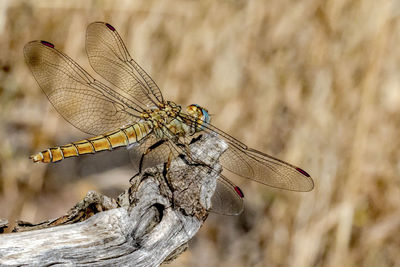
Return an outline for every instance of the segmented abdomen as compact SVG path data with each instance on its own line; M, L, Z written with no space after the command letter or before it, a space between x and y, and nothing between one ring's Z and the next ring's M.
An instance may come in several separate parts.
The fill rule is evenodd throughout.
M58 147L54 147L38 153L29 157L35 162L52 163L57 162L65 158L94 153L106 150L111 150L118 147L127 146L140 141L152 131L152 124L149 122L141 122L122 128L119 130L91 138L75 142Z

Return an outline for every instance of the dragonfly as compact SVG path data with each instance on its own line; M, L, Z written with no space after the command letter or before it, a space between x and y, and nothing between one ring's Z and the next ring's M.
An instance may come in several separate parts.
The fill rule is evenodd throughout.
M24 48L25 59L35 79L54 107L68 122L83 132L95 136L90 138L60 146L52 147L31 156L32 162L55 163L67 158L125 147L129 150L140 170L156 162L168 161L172 157L183 155L190 157L187 147L196 135L200 133L216 135L228 144L228 148L220 157L220 162L224 169L240 176L270 187L302 192L311 191L314 186L313 180L307 172L300 168L264 153L251 148L211 124L208 110L196 104L189 105L185 110L174 102L165 100L157 84L130 55L121 37L113 26L104 22L95 22L88 25L86 35L86 50L90 64L96 73L109 83L104 83L94 78L67 55L56 49L52 43L40 40L27 43ZM224 176L220 174L212 201L212 211L223 214L236 215L242 212L244 195L241 189Z

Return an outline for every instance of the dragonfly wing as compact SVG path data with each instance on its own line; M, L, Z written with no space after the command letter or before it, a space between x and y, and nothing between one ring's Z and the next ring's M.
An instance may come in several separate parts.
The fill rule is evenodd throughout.
M68 56L55 49L53 44L43 41L33 41L25 45L24 50L25 59L39 85L47 96L49 100L59 113L69 122L77 128L89 134L98 134L113 130L123 125L135 122L139 120L141 110L139 108L135 109L130 100L119 94L110 88L96 80L92 77Z
M244 196L240 188L236 186L225 177L221 174L217 181L217 184L215 192L211 200L212 202L212 206L211 210L212 212L224 215L239 215L243 210L243 198Z
M313 180L307 172L295 166L254 149L249 148L244 144L233 137L214 126L208 123L203 123L201 126L204 131L212 134L216 134L227 142L229 146L227 150L220 156L220 161L224 168L238 175L272 187L294 191L311 191L314 186ZM197 119L186 114L180 114L181 117L189 123L197 123Z
M139 143L129 148L128 150L131 162L135 170L139 172L139 166L141 166L142 170L162 164L168 161L168 158L172 152L176 152L171 149L169 141L162 142L164 141L155 136L155 134L150 134L143 140ZM171 155L171 156L175 156L176 153Z
M157 106L157 104L163 102L163 98L160 90L156 84L152 79L131 57L122 39L114 27L107 23L101 22L94 22L87 27L86 44L86 49L89 59L90 64L97 73L112 84L118 88L120 94L125 95L142 107L147 108Z
M201 126L202 130L211 134L215 134L220 138L224 139L229 145L228 149L221 155L220 160L221 163L224 168L238 175L272 187L294 191L311 191L314 186L313 180L307 172L295 166L254 149L249 148L244 144L228 134L214 126L208 123L203 123ZM198 119L187 114L180 114L180 117L189 124L194 124L198 123Z
M253 149L245 149L232 142L232 140L228 140L229 147L221 156L220 160L223 167L234 173L244 177L272 187L294 191L309 191L313 189L314 185L313 181L309 174L303 170L290 164L263 153Z

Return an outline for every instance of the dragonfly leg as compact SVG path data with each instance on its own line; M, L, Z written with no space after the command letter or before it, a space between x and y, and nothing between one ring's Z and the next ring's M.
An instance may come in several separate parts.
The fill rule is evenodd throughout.
M141 156L139 163L139 169L137 173L133 176L129 180L132 185L132 182L136 177L142 173L143 166L143 162L146 155L148 154L153 150L160 146L166 142L166 140L160 140L158 141L147 148L146 150Z
M139 163L139 173L143 173L142 172L144 157L148 154L153 150L165 143L167 141L162 139L153 144L149 147L146 150L142 155L140 160Z
M137 173L133 176L130 178L129 183L132 184L133 184L133 180L138 176L140 175L140 172Z
M169 176L169 171L172 161L174 157L172 151L170 151L167 162L164 163L163 175L166 180L166 182L168 186L171 191L172 193L173 191L173 190L170 177Z
M174 192L174 188L173 188L169 170L173 159L174 159L174 155L172 151L171 151L168 158L167 162L164 163L163 175L165 179L166 183L168 187L172 193L172 199L174 199L174 195L173 197ZM191 162L185 158L187 157L183 154L180 154L178 157L182 159L185 163L186 164L190 166L205 166L205 164L199 163L195 163L192 159ZM174 203L174 201L171 202Z
M182 159L187 165L193 165L186 159L189 158L192 162L196 162L195 161L190 155L190 149L188 145L189 144L185 144L177 143L176 145L184 150L186 154L186 156L183 154L179 154L178 157ZM201 138L201 135L200 135L197 137L193 138L190 142L190 144L192 144L197 141Z
M202 134L201 134L196 137L192 138L192 139L189 144L176 144L181 147L182 147L185 152L186 150L186 153L184 154L179 154L178 157L182 159L185 163L185 164L193 166L206 166L206 164L205 164L199 160L196 160L192 158L190 154L190 150L189 145L190 145L196 142L202 138Z
M170 191L172 195L172 199L171 203L173 208L175 202L174 199L174 189L172 185L171 179L168 171L169 167L168 166L168 162L165 162L164 165L163 175L165 180L165 182Z
M209 166L205 164L200 162L197 162L192 159L190 159L190 161L186 158L188 157L182 154L180 154L179 157L180 158L185 162L185 164L192 166Z
M201 139L203 135L201 134L200 134L196 137L192 138L192 139L189 144L192 144L196 142Z

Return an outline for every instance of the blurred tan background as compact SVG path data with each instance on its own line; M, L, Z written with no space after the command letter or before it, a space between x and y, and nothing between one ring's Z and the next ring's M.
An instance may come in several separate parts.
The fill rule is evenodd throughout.
M200 1L14 1L1 0L0 8L0 218L37 222L62 215L91 189L116 197L127 186L131 173L126 150L66 160L54 165L34 164L28 159L29 155L55 145L60 145L87 137L66 122L52 107L25 65L22 48L29 41L38 39L50 41L92 73L85 52L85 27L93 21L108 21L118 30L132 55L162 88L165 98L184 105L196 103L209 108L214 124L253 147L304 168L315 180L315 189L309 193L296 193L273 189L229 175L243 190L246 196L245 211L241 216L233 217L211 215L196 237L191 241L189 250L168 266L393 266L400 263L400 74L400 1L367 1L336 0Z

